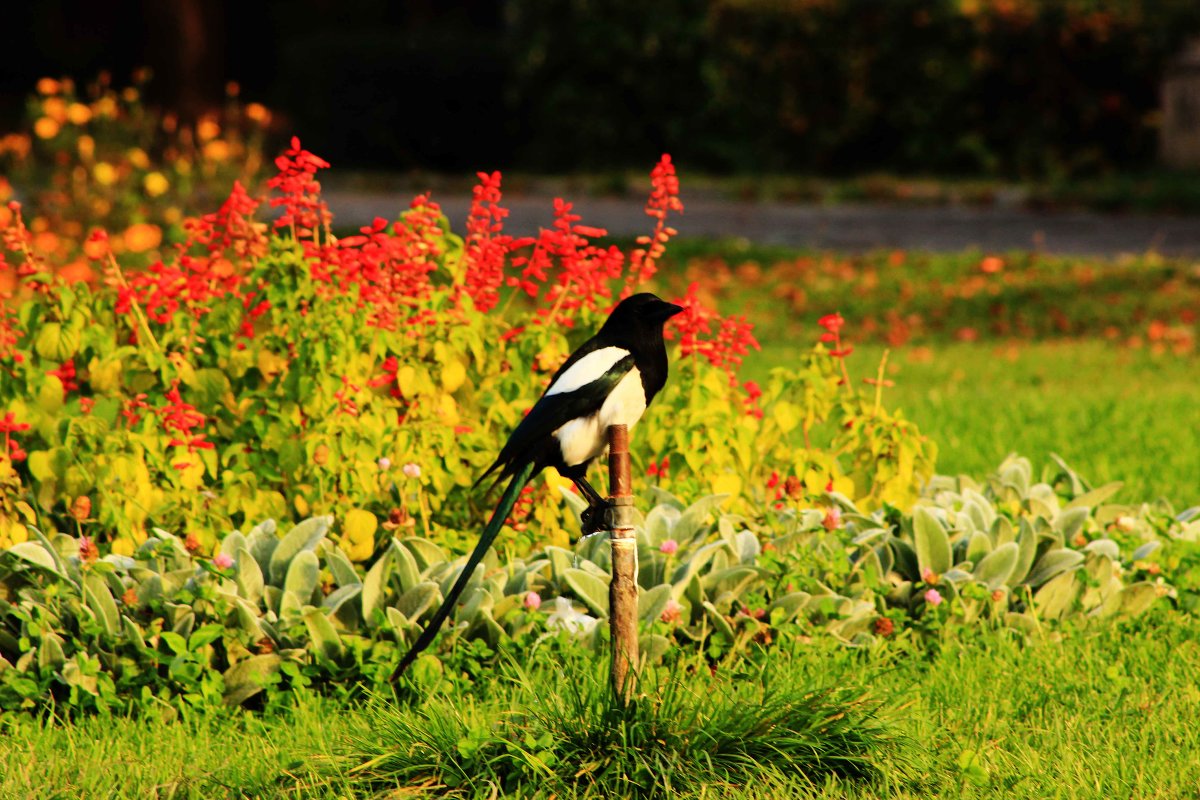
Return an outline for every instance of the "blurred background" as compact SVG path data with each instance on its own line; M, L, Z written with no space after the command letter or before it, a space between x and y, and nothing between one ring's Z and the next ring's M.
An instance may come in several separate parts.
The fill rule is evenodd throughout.
M497 168L537 173L642 171L663 151L693 171L719 175L782 173L836 177L873 172L1014 180L1051 180L1200 167L1200 119L1200 73L1200 58L1187 49L1200 32L1200 4L1192 0L668 0L462 0L458 2L338 0L242 3L229 0L39 0L6 8L7 58L0 82L0 130L16 130L26 113L26 99L39 78L71 76L80 87L106 71L115 85L126 85L139 67L148 67L153 77L145 88L148 103L194 120L222 106L230 81L240 84L241 96L271 108L273 132L300 135L306 145L339 166L366 170L458 172ZM1168 107L1162 102L1172 80L1178 86Z

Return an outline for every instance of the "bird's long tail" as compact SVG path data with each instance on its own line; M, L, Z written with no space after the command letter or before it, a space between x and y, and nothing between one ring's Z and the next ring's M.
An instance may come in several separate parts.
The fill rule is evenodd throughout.
M453 610L459 597L495 539L513 508L522 489L535 471L535 465L531 462L513 476L462 571L447 595L415 643L405 655L391 676L393 682L403 674L410 665L435 639L443 623Z

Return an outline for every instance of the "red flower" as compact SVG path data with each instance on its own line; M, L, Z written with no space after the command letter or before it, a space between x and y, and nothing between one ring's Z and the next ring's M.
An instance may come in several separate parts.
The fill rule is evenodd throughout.
M832 334L837 334L845 323L840 313L833 313L822 316L817 323Z
M4 453L11 461L16 462L25 460L27 454L11 434L27 431L30 427L30 423L17 423L13 412L8 412L0 421L0 433L4 433Z
M171 389L164 393L168 403L157 411L163 421L164 428L177 432L180 436L170 439L167 446L186 446L189 452L194 452L198 449L213 449L214 444L206 441L204 432L195 433L194 430L204 424L206 419L196 408L182 399L179 389L179 380L174 380ZM188 464L184 461L174 465L176 469L186 468Z

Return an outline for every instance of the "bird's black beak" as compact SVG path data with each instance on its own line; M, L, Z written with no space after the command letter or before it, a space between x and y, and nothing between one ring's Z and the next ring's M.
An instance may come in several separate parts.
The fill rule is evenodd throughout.
M662 302L656 314L663 322L684 311L684 307L668 302Z

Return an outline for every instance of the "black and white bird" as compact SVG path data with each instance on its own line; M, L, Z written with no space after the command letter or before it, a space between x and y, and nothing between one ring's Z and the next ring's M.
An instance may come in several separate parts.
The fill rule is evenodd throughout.
M476 484L499 469L498 480L511 479L461 574L423 632L392 675L394 681L432 641L511 511L522 488L540 470L551 466L574 483L589 505L583 516L583 533L593 533L601 527L608 502L585 480L589 465L607 450L607 429L620 423L633 428L667 380L668 366L663 330L666 321L684 309L646 292L621 300L597 333L578 348L556 372L544 394L514 430L498 456Z

